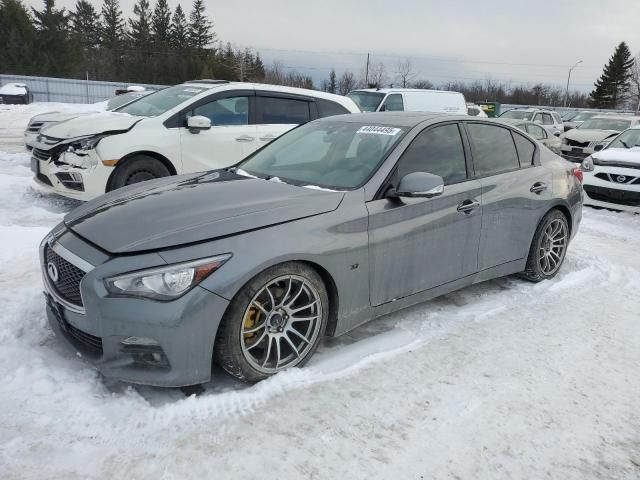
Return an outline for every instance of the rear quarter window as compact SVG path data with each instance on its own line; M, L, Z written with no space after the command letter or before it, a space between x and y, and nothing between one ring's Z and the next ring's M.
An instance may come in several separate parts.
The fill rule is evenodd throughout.
M520 166L522 168L527 167L533 165L533 162L535 150L535 145L530 140L516 132L512 132L514 140L516 145Z
M319 118L351 113L344 107L336 102L328 100L322 99L317 99L315 100L318 112Z

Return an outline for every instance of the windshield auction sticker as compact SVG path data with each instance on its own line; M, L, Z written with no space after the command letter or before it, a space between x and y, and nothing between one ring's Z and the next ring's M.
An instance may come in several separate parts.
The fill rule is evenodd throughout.
M373 134L393 136L397 135L401 130L400 128L380 126L362 126L357 133L369 134Z

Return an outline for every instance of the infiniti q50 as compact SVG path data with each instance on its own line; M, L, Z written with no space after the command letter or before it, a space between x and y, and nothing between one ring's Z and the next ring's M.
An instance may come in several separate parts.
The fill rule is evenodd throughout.
M541 146L525 133L503 123L463 116L392 112L337 116L314 121L289 132L231 168L149 181L112 192L73 210L41 243L41 257L48 317L58 336L92 362L106 376L130 382L166 386L197 384L209 380L213 361L238 378L253 382L308 361L324 335L338 336L371 319L472 284L505 275L518 274L534 282L556 276L581 219L582 198L581 171Z

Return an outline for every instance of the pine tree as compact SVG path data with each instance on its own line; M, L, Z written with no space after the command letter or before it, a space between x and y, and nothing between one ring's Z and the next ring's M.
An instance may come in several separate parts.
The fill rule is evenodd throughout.
M170 43L173 49L182 50L187 48L189 44L188 29L188 24L183 10L180 4L178 4L174 12L171 23L171 32Z
M329 80L327 84L327 91L330 93L334 93L335 95L337 88L337 81L335 69L332 68L332 69L329 76Z
M60 9L55 9L55 0L44 0L44 6L43 10L37 10L32 7L32 12L34 19L34 24L38 33L36 45L37 49L37 56L39 57L42 71L55 76L63 76L70 73L73 67L73 56L69 54L70 50L70 45L68 39L68 26L69 18L64 8Z
M591 106L597 108L611 108L613 109L621 107L625 101L630 88L630 82L634 60L628 47L625 42L621 42L616 48L607 65L605 65L603 73L599 79L595 82L595 89L591 92L590 99Z
M139 50L148 49L151 38L151 14L150 5L148 0L138 0L134 5L133 11L135 18L129 20L129 31L128 35L134 47Z
M168 44L171 34L171 12L167 0L157 0L151 22L151 30L156 44L164 45Z
M0 45L2 45L2 57L1 62L3 73L25 74L27 75L36 73L36 59L33 54L36 50L36 32L28 12L20 0L0 0Z
M116 49L124 42L125 32L125 24L118 0L104 0L101 11L102 21L100 30L101 36L101 45L110 49Z
M71 26L71 30L75 38L80 41L85 51L97 48L100 42L99 25L99 15L93 5L86 0L77 0L74 11L70 13Z
M203 50L212 43L215 38L215 35L212 30L213 25L206 15L203 0L194 0L192 10L189 19L189 40L190 46L197 50Z

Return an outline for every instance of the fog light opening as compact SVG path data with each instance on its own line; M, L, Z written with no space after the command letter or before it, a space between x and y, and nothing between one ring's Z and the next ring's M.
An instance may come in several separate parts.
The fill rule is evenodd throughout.
M156 340L143 337L128 337L120 342L121 344L120 350L124 354L128 355L132 358L135 365L140 366L160 368L169 368L170 364L164 352Z

